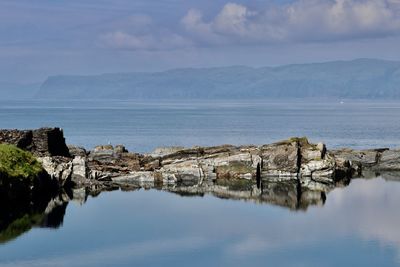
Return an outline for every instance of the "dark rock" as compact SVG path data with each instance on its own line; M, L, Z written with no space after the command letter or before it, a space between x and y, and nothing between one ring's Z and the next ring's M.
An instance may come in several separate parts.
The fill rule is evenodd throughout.
M115 149L110 144L105 146L99 146L89 153L89 155L87 158L87 166L92 174L92 178L99 179L104 179L108 180L115 177L128 174L131 172L140 171L141 168L140 163L141 156L137 154L126 152L127 150L121 147Z
M63 132L60 128L41 128L36 130L26 130L22 131L18 130L0 130L0 143L6 143L14 145L24 150L30 151L36 156L40 157L47 156L63 156L68 157L70 156L68 148L66 145L64 137Z
M68 157L70 156L69 151L64 138L63 131L59 128L41 128L33 131L33 136L32 140L33 146L33 153L37 155L44 156L42 155L51 156L63 156Z

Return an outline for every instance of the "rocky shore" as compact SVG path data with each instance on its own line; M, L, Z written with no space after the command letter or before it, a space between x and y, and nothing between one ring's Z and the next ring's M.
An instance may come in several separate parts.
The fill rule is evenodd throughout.
M212 194L216 196L251 200L257 202L270 201L295 209L306 206L308 202L323 202L325 194L334 187L347 184L354 177L373 176L383 172L388 173L400 171L400 150L392 150L387 148L366 150L354 150L346 148L338 150L328 150L323 143L313 144L305 138L291 138L280 142L258 146L251 145L241 146L224 145L220 146L184 148L180 147L158 148L153 153L145 154L130 152L122 145L113 146L109 145L98 146L89 151L84 148L66 144L62 129L57 128L43 128L34 130L0 130L0 143L10 144L32 153L42 165L48 180L62 188L94 195L104 191L117 189L128 190L139 188L156 188L184 195L193 195ZM281 191L286 187L284 196L277 196L276 191Z

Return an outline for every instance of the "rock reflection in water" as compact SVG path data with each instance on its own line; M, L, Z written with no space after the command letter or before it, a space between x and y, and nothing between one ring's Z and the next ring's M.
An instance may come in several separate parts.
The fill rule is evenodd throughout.
M58 228L62 225L67 206L70 199L66 193L62 193L51 198L46 197L40 198L23 200L16 202L12 202L4 201L0 206L0 243L5 243L15 239L17 237L35 227Z
M140 189L153 189L165 191L181 195L186 197L197 196L203 196L209 194L219 198L237 200L248 201L261 204L269 204L276 205L294 210L307 210L308 206L317 205L322 206L325 202L327 193L336 186L313 182L303 185L294 181L285 181L262 179L258 184L255 180L231 179L224 180L220 179L213 182L210 181L202 183L193 181L170 185L159 185L152 183L124 183L116 184L114 183L110 186L109 191L115 190L132 191ZM81 204L85 203L89 194L93 197L97 196L101 191L82 189L75 189L70 192L61 192L55 196L32 199L18 203L10 203L4 202L1 205L0 220L0 242L4 243L12 240L24 233L35 227L42 227L57 228L62 226L64 217L68 203L72 200L77 201Z
M228 199L250 201L255 203L276 205L294 210L307 210L308 206L317 205L322 206L325 202L327 193L335 187L322 184L314 184L313 187L306 187L294 181L276 181L262 180L258 188L254 181L232 180L218 180L217 183L210 185L189 185L181 185L162 187L163 190L175 193L184 196L202 196L209 194L219 198Z

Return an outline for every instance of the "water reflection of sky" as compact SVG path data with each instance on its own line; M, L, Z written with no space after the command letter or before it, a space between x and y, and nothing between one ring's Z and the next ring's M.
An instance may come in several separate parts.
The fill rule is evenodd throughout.
M400 182L387 182L380 178L370 180L356 179L347 188L337 188L328 194L324 207L309 207L307 211L294 212L287 209L275 206L241 201L223 200L211 196L199 197L182 197L171 193L156 191L116 192L104 193L96 198L90 198L83 206L73 203L68 206L63 227L57 230L35 229L11 242L0 246L0 266L157 266L220 266L224 265L239 266L391 266L400 265L400 211L397 206L400 201Z

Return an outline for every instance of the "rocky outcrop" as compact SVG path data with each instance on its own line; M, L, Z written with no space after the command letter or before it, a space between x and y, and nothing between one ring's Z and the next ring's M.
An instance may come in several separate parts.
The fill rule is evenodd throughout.
M262 159L261 166L261 176L275 176L283 178L290 179L297 178L298 173L300 169L301 157L301 150L300 143L298 139L291 139L273 144L265 145L260 147L260 155Z
M123 146L118 146L114 147L110 145L105 146L97 146L94 150L89 152L88 156L83 159L87 162L88 172L89 178L93 179L100 180L110 181L113 177L130 174L136 171L140 171L140 154L129 153Z
M346 148L345 149L335 150L331 152L338 161L345 160L349 162L352 168L353 174L359 176L363 176L371 172L387 172L400 171L400 150L396 149L392 150L387 148L364 150L354 150Z
M114 147L110 145L98 146L93 151L87 151L83 148L66 145L62 130L58 128L43 128L36 130L19 131L15 130L6 130L0 131L0 142L10 143L33 153L38 157L47 173L62 186L70 183L78 187L108 182L118 182L125 181L168 184L185 183L202 183L224 179L260 180L263 176L272 181L278 181L291 180L300 182L305 185L313 181L332 183L341 175L346 174L351 167L347 160L337 159L334 155L327 152L324 144L310 144L306 138L293 138L272 144L257 146L236 146L228 145L209 147L181 148L183 147L161 148L150 154L145 155L128 152L124 146L120 145Z
M23 149L30 151L36 155L51 178L61 186L71 186L75 188L86 188L90 191L94 192L122 186L145 187L170 186L174 185L203 187L215 185L220 181L247 181L260 188L262 181L275 182L293 182L302 188L318 188L325 190L323 185L331 186L344 181L348 181L352 176L365 175L382 171L400 171L400 150L379 149L367 150L358 150L345 149L329 151L323 143L313 144L305 138L293 138L275 143L258 146L239 146L227 145L208 147L200 147L186 148L180 147L160 148L149 154L141 154L129 152L123 145L112 146L108 145L98 146L89 152L84 148L65 144L63 133L59 128L42 128L37 130L0 130L0 142L13 144Z
M50 156L61 156L68 157L70 156L68 148L66 145L62 130L59 128L41 128L36 130L0 130L0 143L6 143L14 145L21 149L29 151L35 155L39 157Z

